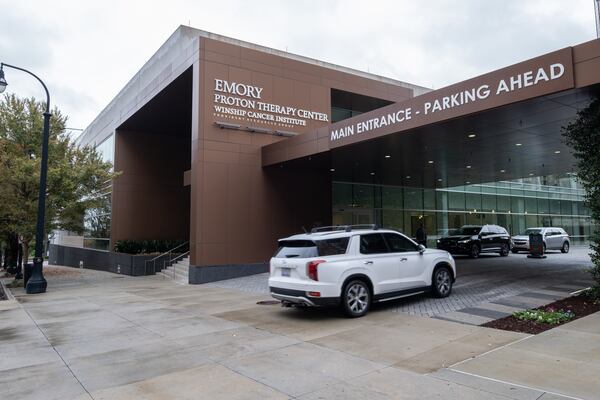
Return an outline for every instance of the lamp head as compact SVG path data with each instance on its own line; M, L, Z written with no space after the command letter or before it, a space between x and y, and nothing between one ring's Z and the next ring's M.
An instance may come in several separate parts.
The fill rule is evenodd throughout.
M4 75L3 66L0 66L0 93L3 93L8 85Z

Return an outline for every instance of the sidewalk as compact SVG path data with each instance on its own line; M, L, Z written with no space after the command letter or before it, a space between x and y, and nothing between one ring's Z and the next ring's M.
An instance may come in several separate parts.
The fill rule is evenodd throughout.
M474 359L463 362L450 368L450 370L517 384L552 392L584 399L600 399L600 313L596 313L512 344Z
M285 309L275 305L256 305L257 301L268 300L268 296L208 286L183 286L155 277L132 278L95 271L55 268L60 274L47 273L49 293L38 295L25 295L22 289L13 290L16 300L0 302L0 389L5 398L32 399L175 399L207 398L240 399L330 399L494 399L547 400L564 398L557 393L589 399L592 382L597 382L600 359L597 334L600 330L600 315L593 315L535 337L446 321L379 310L359 319L347 319L334 310L307 310ZM551 357L561 361L548 362Z

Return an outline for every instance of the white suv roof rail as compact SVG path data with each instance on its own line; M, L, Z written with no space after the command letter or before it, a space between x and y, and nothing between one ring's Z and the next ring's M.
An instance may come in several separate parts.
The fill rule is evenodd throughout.
M311 233L325 232L332 231L344 231L349 232L355 229L369 229L378 230L379 226L376 224L356 224L354 225L337 225L320 227L312 228L310 232Z

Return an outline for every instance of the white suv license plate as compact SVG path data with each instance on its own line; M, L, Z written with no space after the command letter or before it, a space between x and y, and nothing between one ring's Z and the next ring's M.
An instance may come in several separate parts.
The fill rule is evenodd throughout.
M281 275L284 277L290 277L291 269L289 268L282 268L281 271Z

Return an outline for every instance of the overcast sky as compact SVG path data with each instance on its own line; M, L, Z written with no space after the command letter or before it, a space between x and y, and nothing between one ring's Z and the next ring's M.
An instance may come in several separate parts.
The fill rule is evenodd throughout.
M429 87L438 88L554 50L596 38L593 0L380 0L357 1L349 0L286 0L144 1L82 1L0 0L0 61L30 69L45 81L51 93L53 103L69 116L68 127L85 128L180 24L186 25L247 41ZM44 98L37 83L20 72L5 70L9 93Z

